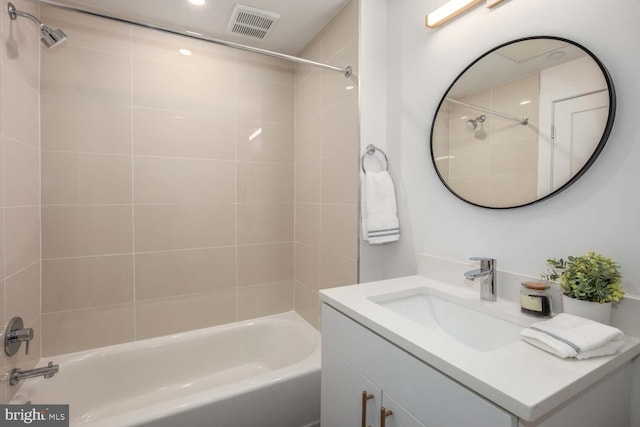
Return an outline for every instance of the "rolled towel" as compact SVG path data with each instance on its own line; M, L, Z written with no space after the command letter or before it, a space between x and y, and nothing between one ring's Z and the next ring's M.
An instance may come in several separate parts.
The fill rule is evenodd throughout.
M362 232L363 238L371 244L380 244L399 240L400 234L396 203L395 190L391 177L387 171L380 172L367 172L363 181L362 194Z
M520 334L523 340L533 345L562 358L572 358L583 359L614 354L624 346L625 340L623 332L616 328L583 318L565 313L561 313L549 320L534 323L531 327L523 329Z

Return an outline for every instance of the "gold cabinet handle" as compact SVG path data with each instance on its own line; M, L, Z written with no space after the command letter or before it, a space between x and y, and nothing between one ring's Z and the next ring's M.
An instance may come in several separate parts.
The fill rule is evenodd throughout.
M381 427L385 427L386 425L386 417L387 417L393 414L392 410L387 410L383 407L381 407L380 412L380 425Z
M366 391L362 391L362 410L361 414L362 418L362 427L367 427L366 424L366 416L367 400L372 399L374 396Z

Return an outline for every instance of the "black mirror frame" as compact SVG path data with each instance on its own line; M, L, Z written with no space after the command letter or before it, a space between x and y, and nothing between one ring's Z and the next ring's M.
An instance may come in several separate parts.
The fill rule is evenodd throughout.
M602 151L610 135L614 123L616 110L616 97L615 88L611 77L607 69L602 63L591 51L580 44L571 40L555 36L532 36L509 41L491 49L480 56L476 59L461 72L448 87L438 105L431 125L430 136L430 146L431 160L438 177L447 189L454 195L465 202L478 207L489 209L496 209L501 210L518 208L538 203L557 195L568 188L574 183L590 168ZM607 84L609 94L609 108L607 120L603 134L593 153L583 167L578 172L559 188L545 196L524 204L511 206L500 207L486 206L467 200L455 192L447 183L440 173L436 163L433 147L433 142L435 123L438 114L449 92L459 79L471 68L482 59L495 51L508 45L534 39L552 39L568 43L581 49L591 57L601 70Z

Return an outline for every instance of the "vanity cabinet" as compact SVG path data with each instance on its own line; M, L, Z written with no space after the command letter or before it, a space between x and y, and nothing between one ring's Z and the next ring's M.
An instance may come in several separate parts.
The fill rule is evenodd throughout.
M365 402L366 426L375 427L383 426L380 412L383 407L393 413L385 419L387 427L459 427L463 426L484 427L626 427L630 427L631 391L631 363L627 362L596 383L584 389L576 391L575 395L532 422L524 420L481 396L410 354L411 342L402 343L404 350L324 302L322 309L322 392L321 421L322 427L351 427L361 426L363 390L372 397ZM581 362L568 362L573 366Z
M421 427L425 426L454 427L466 426L483 427L514 427L518 425L517 418L454 381L326 304L323 304L322 363L322 402L321 423L323 427L337 427L360 426L362 415L362 391L374 396L364 404L367 419L366 426L378 427L382 425L380 408L393 411L385 420L387 427Z

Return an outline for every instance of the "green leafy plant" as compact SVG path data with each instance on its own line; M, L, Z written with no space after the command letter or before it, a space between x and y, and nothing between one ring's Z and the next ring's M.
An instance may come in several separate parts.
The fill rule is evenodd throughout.
M620 301L624 294L621 282L622 277L619 271L620 265L611 259L589 251L587 254L577 257L569 256L567 260L550 258L546 260L549 266L548 274L542 276L545 280L555 281L559 279L564 294L569 297L581 300L603 303Z

